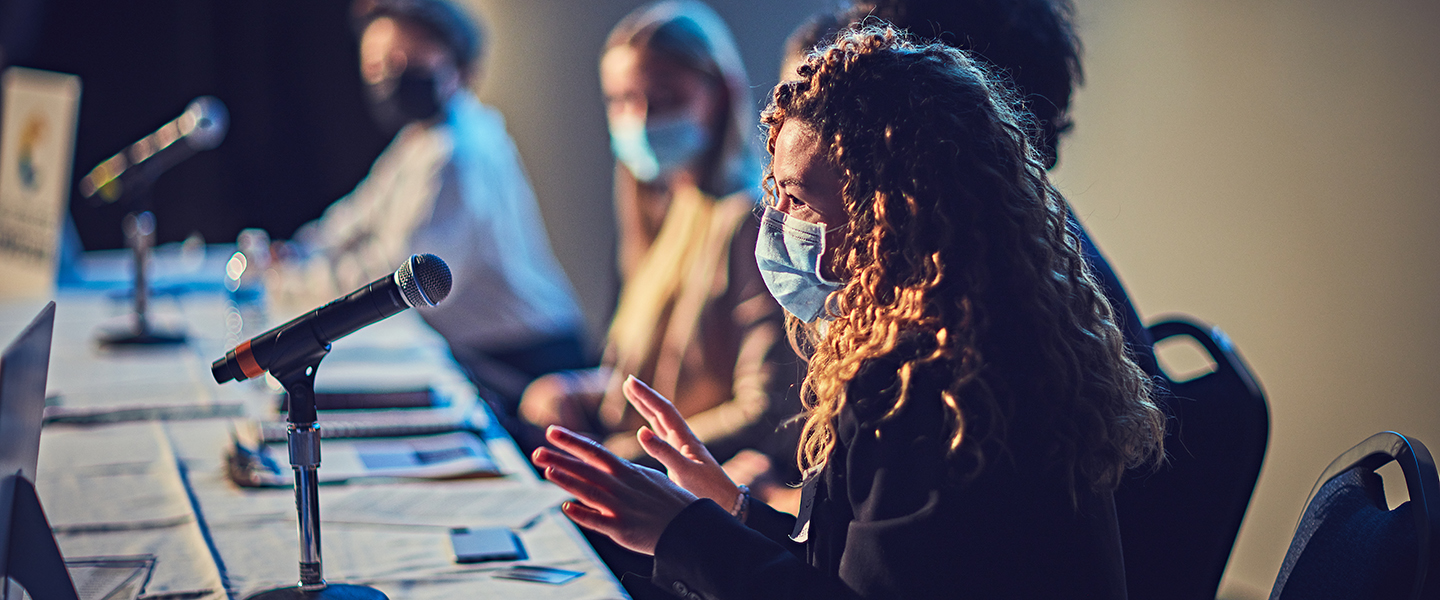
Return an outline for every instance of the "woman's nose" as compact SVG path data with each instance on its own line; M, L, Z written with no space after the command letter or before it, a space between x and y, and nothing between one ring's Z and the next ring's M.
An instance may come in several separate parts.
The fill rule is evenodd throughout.
M791 208L792 203L788 195L785 194L781 191L777 190L776 194L777 198L774 208L780 212L788 214Z

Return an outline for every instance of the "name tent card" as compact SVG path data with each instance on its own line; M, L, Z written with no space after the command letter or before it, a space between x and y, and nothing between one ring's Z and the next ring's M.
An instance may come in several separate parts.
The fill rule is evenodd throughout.
M56 257L65 205L69 197L75 135L81 84L77 76L11 66L0 77L0 85L3 89L3 119L0 123L0 297L15 298L48 297L54 293Z

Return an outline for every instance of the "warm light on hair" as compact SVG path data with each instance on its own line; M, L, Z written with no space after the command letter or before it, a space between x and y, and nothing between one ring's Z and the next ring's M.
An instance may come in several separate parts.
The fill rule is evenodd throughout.
M846 282L830 299L830 318L824 333L791 319L798 350L811 358L802 393L807 409L798 456L803 470L824 465L837 441L836 420L847 402L877 403L883 413L875 427L916 401L915 386L936 387L947 416L948 446L962 477L973 474L1017 449L1006 444L1016 432L1044 448L1025 448L1057 466L1073 486L1114 487L1125 468L1162 457L1163 414L1151 399L1149 381L1127 355L1111 311L1081 255L1079 238L1063 200L1046 178L1044 164L1027 142L1024 118L1010 94L962 52L939 44L914 44L890 27L869 27L841 32L834 43L809 55L796 81L779 84L763 117L772 154L780 125L793 120L815 130L842 174L843 200L849 223L834 270ZM855 385L865 384L866 395L849 398ZM773 194L773 175L765 183Z

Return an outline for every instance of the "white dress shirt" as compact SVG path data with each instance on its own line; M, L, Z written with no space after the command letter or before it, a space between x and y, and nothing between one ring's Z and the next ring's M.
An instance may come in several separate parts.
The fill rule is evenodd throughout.
M531 186L500 114L462 90L447 103L444 122L429 126L410 123L398 133L354 191L328 208L321 219L306 225L295 237L313 253L300 268L300 277L280 276L284 295L320 293L332 298L391 272L412 253L433 253L450 266L455 281L451 293L437 307L421 309L423 318L452 344L487 351L515 349L579 330L582 319L571 288L550 247Z

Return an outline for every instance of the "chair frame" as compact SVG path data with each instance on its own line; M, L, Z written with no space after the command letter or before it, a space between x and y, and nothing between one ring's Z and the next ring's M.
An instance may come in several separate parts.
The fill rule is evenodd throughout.
M1426 579L1431 570L1440 571L1440 554L1434 546L1440 538L1440 476L1431 453L1420 441L1393 431L1386 431L1375 434L1343 453L1327 466L1307 497L1304 507L1308 510L1321 488L1332 479L1356 467L1372 472L1394 460L1404 473L1416 527L1418 544L1416 577L1411 598L1415 600L1440 596L1440 577ZM1296 526L1297 534L1304 519L1304 511Z
M1269 413L1263 390L1224 332L1185 315L1164 315L1147 328L1156 342L1184 335L1198 342L1215 362L1215 371L1183 381L1172 381L1164 371L1156 396L1171 419L1165 436L1170 463L1151 473L1143 468L1129 472L1115 495L1126 557L1127 580L1132 598L1148 600L1213 600L1260 473L1269 439ZM1207 526L1222 528L1230 537L1222 540L1197 531L1198 524L1189 520L1162 540L1156 534L1169 531L1190 512L1202 508L1193 504L1201 492L1197 487L1213 483L1214 471L1223 463L1196 461L1195 452L1215 453L1218 439L1212 435L1187 440L1187 431L1216 427L1216 420L1234 423L1224 443L1245 458L1222 464L1225 469L1241 472L1224 492L1227 500L1223 514L1210 510ZM1202 395L1205 386L1222 385L1231 393L1221 396ZM1184 547L1183 556L1169 554L1165 548ZM1237 502L1241 492L1247 495L1244 504ZM1193 560L1203 560L1203 566L1197 567Z

